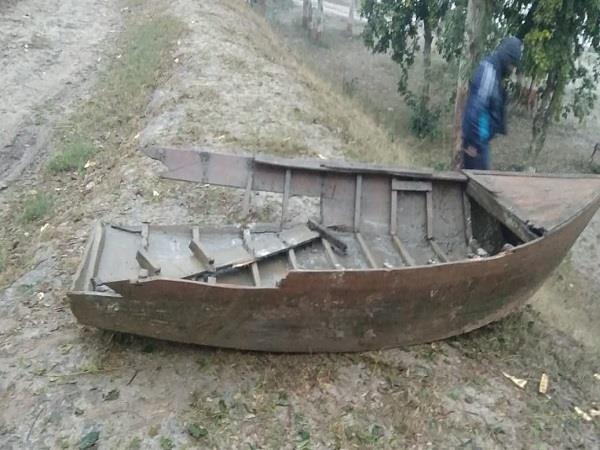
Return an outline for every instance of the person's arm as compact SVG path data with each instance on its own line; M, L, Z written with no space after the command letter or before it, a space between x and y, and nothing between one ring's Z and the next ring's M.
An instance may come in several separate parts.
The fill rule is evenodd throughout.
M480 80L476 96L475 106L476 112L475 116L477 121L476 125L477 133L479 140L483 142L487 141L492 137L493 133L492 125L499 125L498 121L499 117L495 105L497 99L499 83L496 70L492 64L488 61L484 61L481 65L481 71Z

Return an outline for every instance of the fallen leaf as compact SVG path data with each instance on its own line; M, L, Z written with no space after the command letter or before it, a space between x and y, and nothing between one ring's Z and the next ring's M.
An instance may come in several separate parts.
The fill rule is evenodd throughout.
M49 226L49 224L47 223L43 225L40 229L40 233L43 233Z
M160 193L158 191L154 190L153 191L153 196L155 197L159 197L160 195Z
M502 372L504 376L510 380L516 385L520 388L523 389L526 385L528 381L527 380L518 378L510 375L505 372Z
M80 442L78 448L79 450L83 450L88 449L95 445L99 438L100 433L97 431L92 431L85 435Z
M595 373L594 376L594 378L600 381L600 373Z
M549 379L548 375L544 372L541 376L539 384L539 393L544 394L546 394L548 389Z
M577 406L575 406L574 409L576 413L586 421L591 421L592 419L589 414L588 414Z

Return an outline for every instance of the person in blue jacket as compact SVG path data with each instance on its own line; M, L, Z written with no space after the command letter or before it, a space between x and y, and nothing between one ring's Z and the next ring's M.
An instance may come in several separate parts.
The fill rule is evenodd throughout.
M506 121L505 114L506 94L503 84L503 79L509 76L520 62L522 54L522 43L517 37L506 37L492 54L483 59L470 82L469 91L462 123L463 168L468 169L489 170L491 166L489 142L497 133L506 134Z

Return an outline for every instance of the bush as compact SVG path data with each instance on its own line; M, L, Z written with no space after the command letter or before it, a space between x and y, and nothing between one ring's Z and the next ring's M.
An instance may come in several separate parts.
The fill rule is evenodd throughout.
M438 138L440 133L440 129L441 109L426 104L419 100L412 93L408 92L405 95L405 99L407 104L411 110L411 115L409 125L411 131L420 139L429 138Z

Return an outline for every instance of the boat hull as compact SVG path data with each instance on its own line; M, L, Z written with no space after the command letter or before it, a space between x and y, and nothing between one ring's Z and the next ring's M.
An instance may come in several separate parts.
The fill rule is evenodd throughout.
M272 352L348 352L372 350L435 341L470 331L506 316L526 302L562 260L600 205L599 196L569 221L540 238L501 254L487 258L424 266L383 269L332 271L291 271L278 286L268 288L212 284L178 279L152 278L142 281L114 283L111 287L121 294L76 291L69 294L72 311L80 323L109 330L180 342L219 347Z

